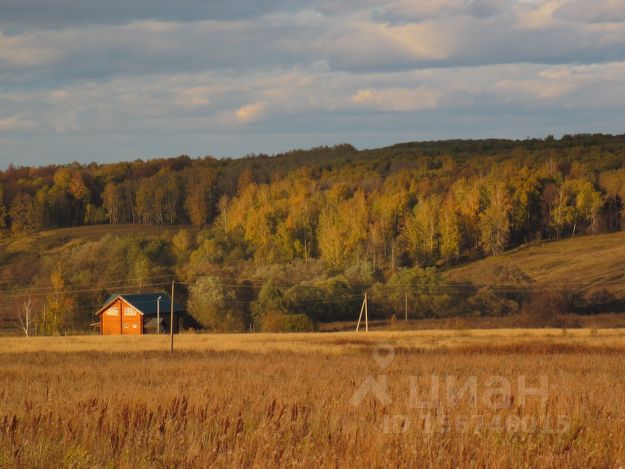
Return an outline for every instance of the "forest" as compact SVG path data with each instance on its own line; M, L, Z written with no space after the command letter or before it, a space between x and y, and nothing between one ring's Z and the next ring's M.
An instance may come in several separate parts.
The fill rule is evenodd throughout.
M373 316L388 318L402 315L408 301L412 318L514 314L533 302L524 289L534 281L516 268L501 269L499 285L452 284L440 275L447 267L500 253L523 244L620 231L625 210L625 135L568 135L561 138L514 140L458 140L405 143L378 149L358 150L349 144L230 159L177 157L110 164L71 164L59 166L21 167L12 165L0 173L0 249L13 241L50 229L127 224L161 228L148 234L110 235L38 257L38 262L21 262L2 272L2 289L15 297L13 309L29 308L37 311L36 332L44 334L87 329L95 305L116 288L137 291L151 288L175 276L191 316L189 325L211 330L310 330L325 322L354 319L365 291L371 293ZM83 285L93 285L92 291L81 292Z

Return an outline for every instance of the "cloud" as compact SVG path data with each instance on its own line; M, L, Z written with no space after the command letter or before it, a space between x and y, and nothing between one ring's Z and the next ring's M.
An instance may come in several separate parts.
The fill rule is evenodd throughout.
M550 0L543 3L542 2L534 7L528 8L521 8L517 10L518 16L518 21L520 26L525 29L537 29L546 28L554 26L554 14L565 2L565 0Z
M379 90L367 89L360 89L352 96L351 100L356 104L372 109L388 111L410 112L436 108L440 103L442 97L439 91L422 87L416 88L388 88Z
M176 101L182 108L192 109L208 106L211 104L210 95L210 88L206 86L191 86L193 87L179 88L175 91L178 98Z
M294 0L257 0L250 2L243 0L212 0L208 2L199 2L195 0L179 0L175 2L168 0L109 0L105 1L71 0L55 0L52 8L48 0L3 0L0 10L0 28L20 30L43 29L59 29L70 26L83 25L122 24L135 21L148 20L183 22L199 20L239 20L259 17L269 12L289 9L291 5L298 5Z
M595 0L591 1L585 0L570 0L562 4L554 13L558 17L573 21L598 23L607 22L621 22L625 21L625 0Z
M111 24L75 24L59 29L30 30L0 34L0 78L3 82L36 84L45 79L59 82L67 80L101 80L115 77L165 73L262 69L283 69L298 65L324 63L334 70L366 72L407 70L422 68L530 62L548 64L605 62L625 59L625 23L596 24L585 20L565 17L569 4L561 0L553 0L529 3L498 0L451 0L412 2L405 0L395 0L375 6L363 0L355 2L351 9L322 2L309 4L305 9L295 10L290 6L279 10L276 3L265 13L251 19L244 15L234 19L200 19L186 22L149 18ZM600 12L620 9L607 1L608 7L599 8Z
M255 102L242 106L236 110L234 114L236 123L245 124L257 121L262 117L265 111L265 104L261 102Z
M223 151L232 154L276 148L280 142L321 144L355 138L354 144L366 145L404 136L486 136L503 133L556 133L559 128L610 130L625 119L625 0L354 0L349 2L289 0L217 0L213 2L149 0L97 2L58 0L52 9L42 0L4 0L0 9L0 120L3 141L14 142L0 147L0 165L21 148L47 152L46 141L60 142L55 154L64 155L62 148L73 148L72 139L113 140L128 147L129 157L163 148L184 151L185 142L210 145L199 154L209 153L212 142L219 142ZM89 153L106 159L111 151L121 155L125 148L106 145ZM265 147L253 149L254 140Z
M15 116L8 117L0 120L0 132L7 132L25 130L30 129L34 126L32 121L22 119L20 116L15 115Z

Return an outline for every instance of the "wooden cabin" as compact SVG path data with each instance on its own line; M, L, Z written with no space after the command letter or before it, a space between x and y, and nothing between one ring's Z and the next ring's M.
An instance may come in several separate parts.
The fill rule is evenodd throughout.
M109 297L101 308L95 313L99 320L100 335L140 335L148 333L169 333L171 301L168 295L160 293L149 293L145 294L114 294ZM174 302L174 318L173 329L176 334L179 330L180 317L184 312L184 308Z

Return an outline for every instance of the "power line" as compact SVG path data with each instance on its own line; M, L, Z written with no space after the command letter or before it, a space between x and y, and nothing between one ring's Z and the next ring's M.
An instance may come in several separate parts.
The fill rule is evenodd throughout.
M129 284L134 287L138 285L131 282L142 281L148 281L160 279L171 279L173 275L160 275L162 276L139 277L132 279L114 280L97 283L103 290L107 287L114 287L118 284L123 283ZM49 292L53 294L56 290L51 286L49 287L37 287L14 290L6 290L10 294L46 293ZM72 284L73 288L92 286L95 283L91 282L92 283L76 284ZM123 289L123 285L119 287Z
M29 293L23 293L3 295L4 298L18 298L33 297L46 296L57 295L55 296L85 293L98 292L102 292L106 291L106 288L93 288L95 289L73 290L62 290L49 292ZM126 290L130 289L145 288L151 288L166 285L169 283L156 283L158 284L136 285L130 285L120 289Z

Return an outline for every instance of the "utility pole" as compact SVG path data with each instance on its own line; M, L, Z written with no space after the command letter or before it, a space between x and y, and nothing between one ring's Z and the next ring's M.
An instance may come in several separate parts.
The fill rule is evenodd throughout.
M162 296L159 296L157 300L157 334L160 334L160 301L162 298Z
M360 312L357 324L356 331L357 333L359 330L359 329L361 322L362 317L364 310L364 305L365 303L363 299L363 303L362 303Z
M368 332L368 297L366 292L364 295L363 303L362 303L356 330L357 333L359 330L363 314L364 312L365 320L365 331Z
M367 294L365 293L358 320L356 330L357 333L359 330L362 319L364 312L365 318L365 328L367 332L368 330L368 317L367 298Z
M364 298L365 316L365 331L368 332L368 301L367 294L366 292Z
M408 319L408 296L406 291L405 293L405 320L407 323Z
M174 323L174 292L175 280L176 279L172 280L171 288L170 311L170 353L174 354L173 353L174 347L174 331L173 327Z

